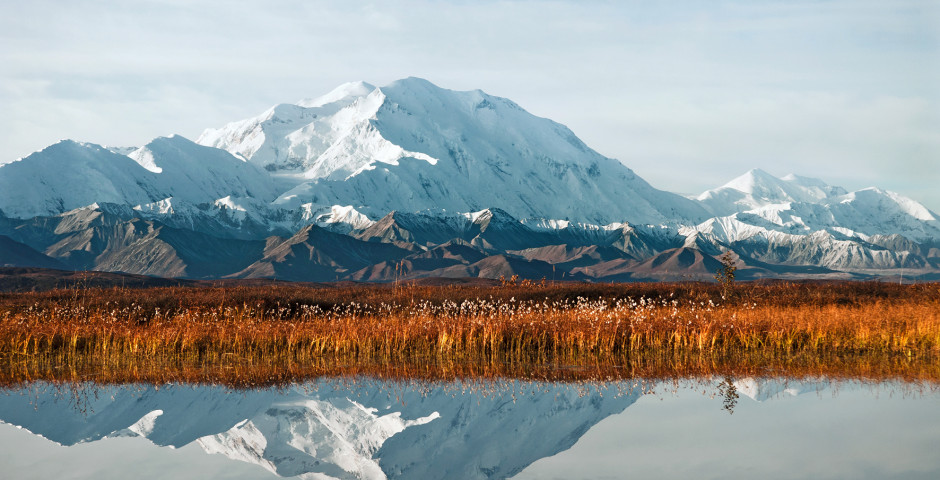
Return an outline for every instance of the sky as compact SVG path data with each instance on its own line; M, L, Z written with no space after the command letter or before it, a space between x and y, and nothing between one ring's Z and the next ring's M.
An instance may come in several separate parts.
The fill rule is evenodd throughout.
M534 114L565 124L596 151L621 161L659 189L695 195L758 167L779 177L791 173L818 178L851 190L875 186L908 195L940 213L940 3L935 0L650 1L384 1L380 2L129 0L37 1L0 4L0 163L12 161L64 138L116 146L141 145L158 136L176 133L195 140L204 129L257 115L272 105L323 95L344 82L362 80L379 86L413 75L453 90L480 89L512 100Z

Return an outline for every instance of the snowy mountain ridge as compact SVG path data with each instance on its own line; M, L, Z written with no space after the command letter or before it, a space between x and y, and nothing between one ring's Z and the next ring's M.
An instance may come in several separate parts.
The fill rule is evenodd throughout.
M693 199L655 189L622 164L590 149L563 125L529 114L514 102L479 91L451 91L414 77L378 87L362 82L347 83L320 97L274 106L258 116L205 131L195 143L180 136L160 137L139 148L112 148L65 140L0 168L0 234L23 245L10 247L36 262L44 254L73 268L111 268L117 264L98 256L118 248L91 245L103 235L146 257L148 263L120 264L130 272L152 275L193 275L177 255L197 247L184 245L176 230L200 233L199 246L229 239L260 243L273 236L288 239L311 224L368 242L393 242L416 255L456 240L486 256L505 255L508 263L495 259L475 267L479 254L456 255L462 266L420 260L415 275L498 275L517 271L539 278L556 272L557 265L566 264L570 275L587 279L638 279L634 266L672 249L693 247L713 257L730 248L745 261L756 260L754 274L768 277L801 266L865 273L915 267L928 275L940 269L940 216L910 198L874 187L852 192L816 179L791 175L779 178L757 168ZM152 222L153 236L130 237L118 231L79 233L63 226L89 205L128 222L135 218ZM380 263L367 275L350 270L359 264L342 267L322 278L386 278ZM579 250L593 245L622 252L591 253ZM145 254L155 247L169 256L158 261ZM587 268L588 258L569 255L588 255L603 268ZM211 275L234 275L240 272L216 268ZM260 256L260 248L245 244L244 248ZM276 272L268 266L250 271ZM128 225L117 230L139 232Z
M821 180L790 174L782 178L778 178L760 169L753 169L716 189L709 190L697 196L697 200L706 206L711 213L717 216L725 216L737 212L749 211L770 205L798 202L807 203L817 203L848 193L844 188L828 185Z
M204 132L197 142L242 156L296 186L282 193L275 203L288 206L331 203L357 206L362 212L378 218L390 211L444 211L458 213L499 206L518 218L580 219L602 224L626 220L639 223L664 223L702 219L706 213L697 204L679 196L654 189L625 166L588 148L567 128L549 120L533 116L509 100L478 91L458 92L440 88L423 79L407 78L378 89L364 83L347 84L318 99L295 105L277 105L260 116Z
M899 234L918 241L931 241L940 238L940 216L913 200L896 193L871 187L849 193L841 187L828 185L820 180L790 175L780 178L755 169L719 188L705 192L696 198L717 215L701 224L697 230L713 233L715 224L723 224L722 235L726 241L736 241L762 230L774 230L793 234L826 231L866 240L873 235L886 234ZM742 229L728 228L732 222L747 227Z

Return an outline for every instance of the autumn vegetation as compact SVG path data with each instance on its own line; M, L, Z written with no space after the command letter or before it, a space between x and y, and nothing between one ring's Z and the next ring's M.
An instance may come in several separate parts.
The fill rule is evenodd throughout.
M219 382L242 385L267 384L324 376L363 375L391 378L505 377L574 380L739 375L826 376L940 381L940 284L899 285L870 282L806 283L781 282L728 285L701 283L639 284L557 284L504 282L496 286L344 285L311 287L287 284L256 286L61 289L44 292L0 294L0 384L35 379Z

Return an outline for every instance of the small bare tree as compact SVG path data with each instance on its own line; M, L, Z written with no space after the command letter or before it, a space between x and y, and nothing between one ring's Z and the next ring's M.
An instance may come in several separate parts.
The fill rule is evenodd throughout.
M735 274L737 269L736 265L736 261L733 253L729 250L719 257L722 266L716 273L714 277L722 287L722 298L725 299L730 298L734 292L735 282Z

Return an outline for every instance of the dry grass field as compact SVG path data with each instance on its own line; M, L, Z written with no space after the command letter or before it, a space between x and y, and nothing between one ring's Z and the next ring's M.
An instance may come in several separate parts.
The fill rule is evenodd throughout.
M390 378L500 377L590 380L720 375L751 375L830 376L940 381L940 284L894 285L870 282L737 284L732 291L715 284L695 283L651 284L504 284L495 286L346 285L315 288L295 285L86 289L74 288L36 293L0 293L0 383L44 379L160 382L164 381L219 382L237 385L267 384L328 375L366 375Z

